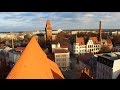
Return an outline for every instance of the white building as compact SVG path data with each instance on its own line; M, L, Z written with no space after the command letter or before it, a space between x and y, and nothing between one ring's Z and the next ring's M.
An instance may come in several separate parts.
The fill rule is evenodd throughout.
M64 71L69 70L70 66L70 54L68 50L61 48L59 49L55 49L54 53L55 61L58 65L62 71Z
M116 79L120 73L120 53L116 52L112 53L109 53L98 56L97 62L96 75L96 79Z
M38 31L33 32L33 34L39 34L41 32L37 30Z
M118 31L113 31L111 32L113 36L114 34L116 36L118 33Z
M90 37L86 42L85 39L82 37L78 37L77 36L76 41L73 45L73 54L77 55L81 55L87 53L91 53L89 52L96 54L94 53L98 53L100 51L101 47L100 43L97 39L97 37Z
M54 53L54 51L56 48L60 48L60 43L53 43L52 46L52 53Z

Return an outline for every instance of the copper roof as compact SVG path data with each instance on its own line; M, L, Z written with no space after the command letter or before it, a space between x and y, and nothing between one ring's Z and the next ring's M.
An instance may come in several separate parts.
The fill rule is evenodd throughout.
M17 61L15 65L12 69L7 77L7 79L62 79L64 78L59 68L56 63L48 59L46 55L37 42L35 38L36 37L32 37L32 38L23 52L21 56L18 61Z
M85 45L84 38L82 37L77 37L76 39L76 43L79 43L81 45Z

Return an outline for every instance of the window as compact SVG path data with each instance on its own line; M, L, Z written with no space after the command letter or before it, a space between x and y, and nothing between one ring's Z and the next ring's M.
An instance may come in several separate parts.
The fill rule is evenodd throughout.
M62 57L66 57L66 55L62 55Z

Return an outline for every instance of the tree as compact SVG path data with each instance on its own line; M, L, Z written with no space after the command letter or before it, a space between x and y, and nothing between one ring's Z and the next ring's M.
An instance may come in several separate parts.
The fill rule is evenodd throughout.
M106 33L102 33L102 38L104 39L106 39L110 36Z
M100 53L107 53L111 52L111 51L108 46L102 46L101 51L100 49Z
M38 42L41 47L41 48L45 48L46 44L45 38L44 37L40 37L39 39L38 37Z
M69 39L70 36L66 33L62 32L61 32L59 33L58 33L56 37L56 41L63 44L68 44L70 42Z
M69 39L71 45L73 45L74 41L75 43L76 35L71 35Z
M26 34L24 37L24 39L28 40L28 42L31 38L31 35L30 34Z
M118 36L113 36L112 40L113 44L113 46L120 45L120 35L116 35Z

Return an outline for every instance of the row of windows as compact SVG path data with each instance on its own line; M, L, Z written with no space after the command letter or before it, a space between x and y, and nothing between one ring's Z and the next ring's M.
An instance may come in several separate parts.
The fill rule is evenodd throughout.
M101 69L103 71L111 72L111 68L106 65L102 64L98 64L98 69Z
M83 48L87 48L85 47L77 47L75 48L73 49ZM94 47L87 47L90 48L94 48ZM96 47L95 48L99 48L100 47Z
M66 63L57 63L59 67L66 67Z
M69 55L56 55L56 57L67 57Z
M59 58L61 59L56 59L56 62L61 62L65 61L65 63L67 59L65 58Z
M100 50L99 48L95 49L89 49L87 50L88 52ZM77 50L74 50L74 52L86 52L86 50L79 50L81 51Z
M97 75L97 79L111 79L112 78L112 74L108 73L103 73L105 72L101 73L98 72Z
M98 48L96 49L88 49L88 51L90 51L101 50Z

